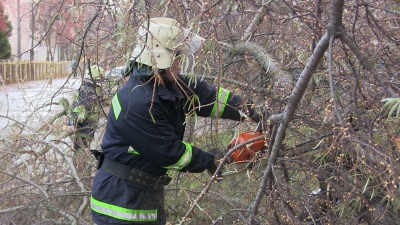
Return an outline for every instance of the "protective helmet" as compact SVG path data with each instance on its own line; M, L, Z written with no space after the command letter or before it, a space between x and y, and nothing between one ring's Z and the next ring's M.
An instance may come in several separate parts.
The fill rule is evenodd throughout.
M170 67L177 53L183 54L187 55L193 53L201 46L204 41L204 39L181 27L180 23L173 19L169 18L158 17L156 18L152 18L145 22L143 24L138 30L138 39L136 43L136 46L131 56L131 60L135 60L136 62L150 66L159 69L165 69Z
M94 65L90 67L90 70L92 77L90 76L89 69L86 70L85 74L84 79L97 81L101 80L102 76L104 76L104 69L101 67L97 65Z

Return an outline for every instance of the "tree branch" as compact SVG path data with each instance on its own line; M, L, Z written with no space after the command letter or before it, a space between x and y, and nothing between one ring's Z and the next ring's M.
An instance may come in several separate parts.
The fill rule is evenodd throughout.
M363 67L369 71L380 84L384 92L385 92L390 96L393 98L397 96L396 92L395 92L390 84L385 78L385 77L381 76L374 67L374 64L370 62L367 58L364 53L361 52L361 51L352 39L350 39L348 35L346 33L342 33L339 37L340 37L340 39L344 44L350 48L350 49L355 55L358 60Z
M264 47L256 43L252 42L242 42L230 44L231 43L221 42L221 45L227 50L232 51L236 54L249 54L253 56L255 60L259 63L260 67L264 70L266 74L273 74L273 76L277 82L275 82L273 90L275 96L280 96L280 98L284 98L290 91L292 86L292 82L291 75L280 66L280 64L276 58L267 52Z
M256 215L261 199L265 192L267 183L272 174L272 168L275 164L280 151L286 130L293 115L295 111L307 88L309 82L312 76L313 71L316 69L320 62L329 45L329 40L330 36L327 32L319 42L316 47L310 59L307 63L305 68L302 72L298 81L289 99L289 102L286 106L283 113L283 121L279 126L277 135L269 158L267 167L264 173L261 184L254 202L251 208L252 215L249 220L249 224L254 224L254 215Z

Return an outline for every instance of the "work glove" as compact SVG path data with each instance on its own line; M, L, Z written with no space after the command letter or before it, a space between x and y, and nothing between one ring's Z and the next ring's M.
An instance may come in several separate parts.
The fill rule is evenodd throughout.
M206 167L206 171L210 174L211 177L215 173L218 167L219 163L220 160L224 157L225 153L221 150L217 148L214 148L208 151L208 153L214 157L213 160L213 161L207 169ZM217 181L221 181L223 179L222 176L222 170L220 170L217 174Z

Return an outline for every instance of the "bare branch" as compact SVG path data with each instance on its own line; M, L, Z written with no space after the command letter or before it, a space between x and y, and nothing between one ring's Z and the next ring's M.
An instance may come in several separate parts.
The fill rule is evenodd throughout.
M326 33L319 42L316 47L311 57L301 75L299 80L296 85L290 97L289 102L286 106L283 115L283 121L280 125L277 132L276 139L269 158L267 167L264 173L262 181L255 200L252 206L252 215L256 215L261 199L264 194L266 187L266 185L272 174L272 171L280 151L286 130L293 115L307 87L307 84L311 78L313 72L317 67L327 49L329 45L329 35L330 34ZM254 216L251 216L249 220L249 224L254 224Z
M351 40L345 33L341 35L340 34L340 39L345 45L349 47L352 52L354 53L358 60L360 64L370 72L380 84L382 88L382 90L392 97L396 97L398 96L396 92L393 89L389 82L377 72L373 65L367 58L364 53L361 52L361 51L354 42L355 41Z

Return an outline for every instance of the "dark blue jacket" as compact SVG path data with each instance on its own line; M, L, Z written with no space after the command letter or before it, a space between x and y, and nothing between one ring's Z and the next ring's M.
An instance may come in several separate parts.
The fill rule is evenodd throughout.
M84 80L78 91L78 95L74 102L69 109L73 110L69 113L69 118L68 125L76 125L79 127L87 127L89 126L95 128L99 120L100 114L100 108L99 103L103 100L98 96L101 96L101 88L91 82L88 82Z
M196 147L182 141L184 133L185 115L193 111L193 105L197 116L208 117L215 115L221 118L236 120L241 120L238 110L243 102L241 97L221 88L218 91L216 87L198 79L191 80L183 75L179 84L170 84L166 87L155 83L154 79L148 80L132 76L124 87L117 93L112 102L112 107L108 116L108 120L102 144L103 153L106 157L115 161L141 170L156 175L163 175L169 169L192 172L203 172L212 162L212 156ZM186 163L178 164L179 160L184 160L184 154L191 150L191 156ZM215 99L218 95L221 102L217 104ZM185 90L180 90L179 86Z
M227 90L208 84L200 80L182 76L178 84L161 85L159 81L131 75L129 81L117 92L112 101L102 145L104 156L109 159L154 175L160 176L165 174L167 170L172 170L188 172L202 172L214 162L212 155L190 144L183 141L185 116L196 111L197 116L208 117L216 117L237 120L242 119L238 110L242 108L242 98L231 93ZM143 222L147 224L165 224L165 213L163 203L163 191L157 191L126 181L99 169L93 181L91 201L92 219L97 224L137 224ZM244 111L250 110L250 114L254 114L250 107Z

